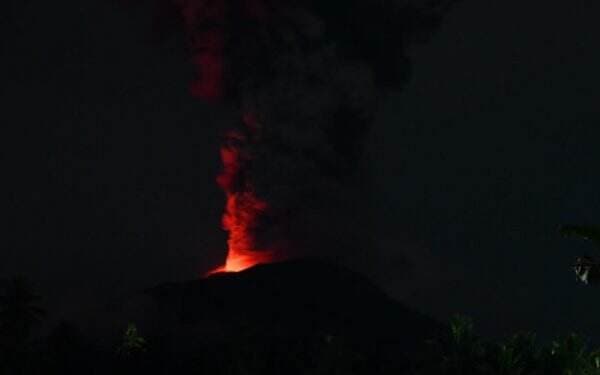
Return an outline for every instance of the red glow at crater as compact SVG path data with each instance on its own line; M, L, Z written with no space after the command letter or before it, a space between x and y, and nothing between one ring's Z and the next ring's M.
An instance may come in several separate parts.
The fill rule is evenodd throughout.
M223 171L217 178L217 183L224 191L226 198L226 204L221 226L228 232L228 252L225 264L209 273L224 272L236 272L260 263L270 262L274 256L272 251L257 248L255 234L258 220L268 209L268 204L257 196L250 180L245 176L244 169L250 160L244 147L256 141L260 135L260 127L254 113L246 111L241 118L245 127L242 131L231 131L221 149L221 158L223 165ZM226 28L234 7L238 7L239 14L247 20L263 22L269 17L268 7L264 0L244 0L240 2L234 2L223 0L173 0L180 10L187 33L192 54L192 61L195 65L197 78L190 87L191 95L210 102L215 102L223 99L225 86L224 68L226 61Z
M237 272L258 264L272 261L273 253L264 249L257 249L253 232L256 227L257 220L268 208L268 204L255 195L250 181L243 177L243 166L247 161L240 144L248 142L247 137L239 132L231 131L228 135L228 141L221 148L221 158L223 165L223 171L217 178L218 185L224 190L226 197L226 205L222 220L223 227L229 234L228 243L228 254L224 265L210 272L209 274L220 272ZM246 112L243 116L243 121L250 133L256 133L259 128L255 115Z

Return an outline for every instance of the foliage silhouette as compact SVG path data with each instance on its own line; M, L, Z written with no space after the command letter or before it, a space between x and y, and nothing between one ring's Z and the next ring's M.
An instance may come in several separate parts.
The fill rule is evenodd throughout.
M34 291L31 283L23 277L16 277L8 280L3 280L0 287L0 337L3 343L14 346L18 346L24 344L28 339L34 324L40 321L46 314L45 310L38 306L38 302L42 299Z
M591 241L600 251L600 226L596 225L560 225L559 228L559 233L565 236L576 237Z
M592 257L586 254L585 255L576 257L573 267L577 280L585 284L592 285L600 285L600 263ZM600 226L588 225L561 225L558 230L561 235L568 237L577 237L592 242L599 251L600 249Z
M450 331L447 336L440 339L436 339L428 340L428 343L434 346L439 356L439 370L444 374L460 374L469 373L473 374L482 373L487 369L480 364L484 363L480 360L485 356L485 349L484 342L477 336L473 332L473 323L471 319L464 315L456 314L450 318Z
M582 337L574 333L559 338L551 343L549 347L537 349L535 345L535 334L530 332L524 333L518 333L509 338L505 342L495 343L483 341L473 334L471 319L456 314L451 320L450 332L441 340L429 340L438 350L437 361L424 371L413 372L412 374L441 374L445 375L456 374L517 375L600 375L600 349L588 352Z
M145 339L139 335L136 325L133 323L129 323L122 338L122 342L117 349L117 353L122 356L127 357L131 357L147 351L147 343Z
M16 373L21 369L31 365L30 357L32 353L32 349L28 347L32 329L36 323L40 321L47 313L37 303L42 299L35 294L31 283L25 277L13 277L15 278L2 280L0 283L0 373L4 371L11 374Z

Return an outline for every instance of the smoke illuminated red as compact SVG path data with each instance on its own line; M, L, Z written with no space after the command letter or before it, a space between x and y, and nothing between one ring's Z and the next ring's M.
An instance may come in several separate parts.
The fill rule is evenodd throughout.
M221 148L221 157L223 165L223 171L217 178L217 182L226 194L226 206L222 221L223 228L229 232L228 247L228 254L224 265L210 272L237 272L257 264L272 261L273 252L256 248L253 232L258 219L268 208L268 204L256 196L249 181L243 179L241 171L242 165L246 162L240 148L233 144L226 143ZM238 132L233 131L228 134L229 143L236 143L246 142L247 138ZM254 116L248 114L243 117L248 129L257 129L257 125L254 121Z
M214 101L220 98L223 94L222 79L223 71L222 56L211 53L199 53L194 57L193 62L197 65L203 67L198 70L201 71L201 77L191 84L190 89L192 95L209 101Z
M269 262L272 258L272 252L256 248L254 232L258 218L268 209L267 203L256 196L251 182L244 178L243 168L247 161L240 145L252 141L240 132L233 131L228 134L227 141L221 148L221 157L223 165L223 171L216 179L226 196L226 205L222 220L223 227L228 233L228 254L224 265L210 272L237 272L259 263ZM190 90L193 96L212 102L222 99L224 94L225 33L224 29L232 6L239 7L247 19L264 20L267 15L267 8L263 0L245 0L237 4L224 0L173 0L180 10L187 33L192 54L192 61L197 69L197 80L191 84ZM242 119L247 131L255 136L259 130L255 114L245 112Z
M221 98L223 94L223 64L224 34L223 29L226 7L225 1L187 0L173 0L180 8L182 17L189 39L189 43L192 53L192 61L197 69L197 80L191 84L190 90L193 96L212 102ZM200 28L198 27L206 23L211 27Z
M377 85L387 88L401 87L407 81L410 65L405 49L409 44L426 39L440 24L442 13L458 0L447 0L431 2L403 1L370 2L351 0L338 9L325 1L263 0L158 0L164 21L154 23L159 36L167 36L178 28L185 30L196 78L189 87L193 96L209 102L227 102L225 108L240 116L240 126L229 132L220 151L223 169L217 180L225 195L226 202L221 225L228 233L228 252L223 265L211 272L236 272L260 263L277 261L321 251L347 253L360 250L369 235L363 235L362 215L354 209L354 202L362 201L362 151L369 126L375 115L378 102Z
M192 61L197 69L197 78L191 85L190 90L192 95L210 102L214 102L222 98L224 93L224 58L225 36L224 27L227 22L228 13L231 7L242 7L242 12L247 19L264 20L267 16L267 7L263 0L245 0L239 4L233 4L229 1L223 0L173 0L174 4L179 7L184 25L186 29L192 54Z
M371 244L369 215L363 194L368 191L368 181L364 181L364 146L382 96L378 89L401 89L409 80L411 69L408 47L428 40L440 26L444 13L461 0L421 1L376 1L348 0L338 7L327 1L287 0L152 0L156 15L152 30L157 42L163 42L180 31L184 32L195 77L189 87L190 94L203 101L220 105L218 111L228 111L221 117L223 125L232 123L232 116L239 117L219 150L223 168L216 181L226 197L221 222L222 227L227 233L227 253L222 265L207 274L241 271L255 265L318 254L341 261L361 259Z

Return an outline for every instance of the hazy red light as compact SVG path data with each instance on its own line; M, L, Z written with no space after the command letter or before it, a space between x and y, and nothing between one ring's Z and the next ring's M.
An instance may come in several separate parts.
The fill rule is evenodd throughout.
M257 197L252 188L251 181L244 180L240 181L244 177L240 174L244 160L238 147L225 143L221 148L221 157L223 165L223 171L217 178L217 182L224 191L226 196L226 205L222 220L223 228L229 232L228 245L228 254L224 265L212 271L211 274L217 272L236 272L258 264L272 261L273 253L262 249L257 249L253 233L258 219L268 208L268 203ZM251 113L244 113L243 122L250 132L255 132L259 131L258 123L255 115ZM237 132L230 132L228 138L241 142L247 142L247 137Z
M268 18L268 8L263 0L244 0L238 4L222 0L173 0L180 8L187 31L192 53L192 60L197 69L197 79L191 84L190 91L195 96L212 102L220 100L224 94L224 83L225 35L223 28L226 24L230 6L240 6L246 18L260 21ZM257 196L253 190L252 182L245 178L242 170L247 162L241 154L241 148L237 145L225 143L221 148L221 157L224 171L217 177L217 182L226 195L226 205L222 220L223 227L228 233L228 254L224 265L210 272L237 272L257 264L271 261L273 253L256 248L254 233L258 219L268 208L268 204ZM260 129L256 114L246 111L242 119L248 133L254 136L259 135ZM248 143L253 141L240 132L231 132L228 136L230 141Z

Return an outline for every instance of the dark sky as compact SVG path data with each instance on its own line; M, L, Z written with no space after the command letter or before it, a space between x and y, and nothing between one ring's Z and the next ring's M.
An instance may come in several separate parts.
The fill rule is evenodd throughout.
M495 4L466 0L450 14L434 40L412 52L414 71L411 84L401 93L392 93L383 105L369 139L367 151L374 186L371 198L377 230L374 234L382 254L368 272L391 294L443 319L458 311L474 317L477 332L495 336L526 329L536 331L542 341L572 331L591 336L600 346L599 290L578 285L569 266L577 254L594 251L586 243L560 238L555 230L559 223L600 222L599 130L595 96L600 83L600 57L593 32L600 6L580 0L564 4L506 1ZM46 1L13 1L1 22L1 93L4 153L8 165L3 169L4 229L0 258L0 276L22 273L34 279L58 315L99 298L168 280L189 279L220 262L225 252L225 234L219 229L224 197L213 180L219 171L220 124L231 113L225 108L203 104L189 95L187 86L193 74L180 40L158 44L148 41L150 16L141 9L128 9L103 1L61 2L63 9Z

